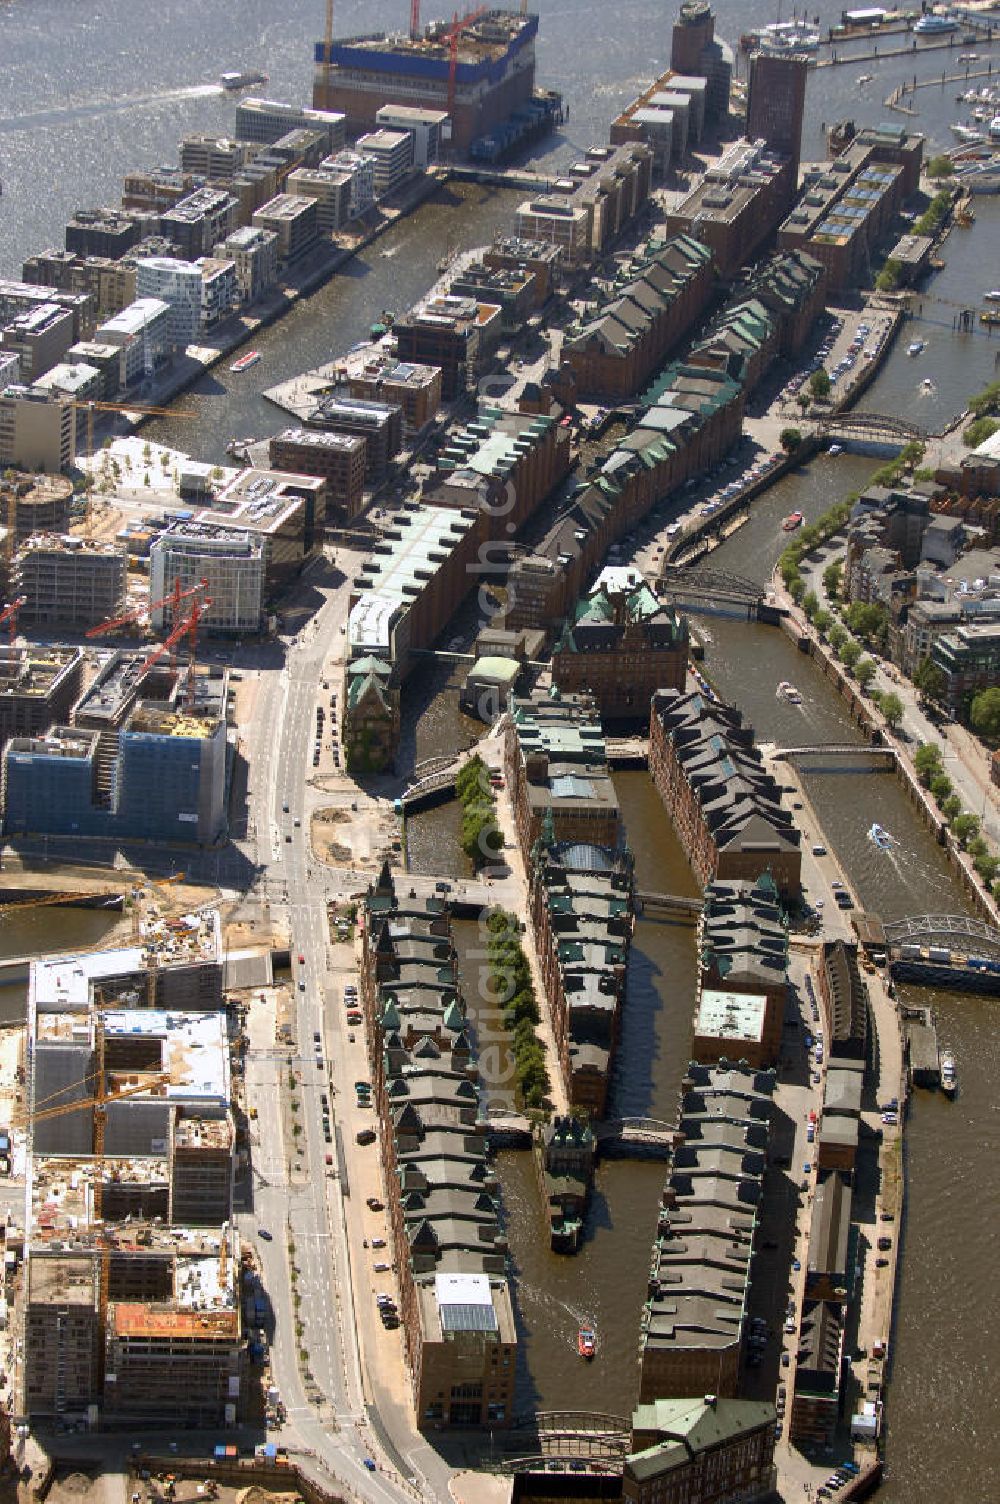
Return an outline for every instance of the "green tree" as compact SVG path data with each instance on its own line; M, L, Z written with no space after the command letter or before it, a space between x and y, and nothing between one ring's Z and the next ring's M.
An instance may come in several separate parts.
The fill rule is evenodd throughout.
M801 411L804 415L808 410L811 404L811 399L808 393L800 391L797 395L796 400Z
M825 609L822 608L815 613L813 620L814 625L821 636L826 635L830 628L833 619L831 613Z
M849 671L853 670L861 657L861 647L854 639L848 639L839 650L839 659Z
M943 766L940 747L934 742L921 745L914 754L914 766L920 783L925 787L929 787L933 778L943 770Z
M914 673L913 681L922 698L939 702L943 697L946 686L946 678L943 672L933 661L929 656L925 656Z
M875 282L876 291L884 292L892 292L899 286L903 271L903 265L899 260L889 257L876 277Z
M804 595L802 603L803 609L807 617L810 621L814 620L819 608L819 600L814 590L808 590Z
M850 630L869 644L882 638L887 628L888 615L884 607L875 603L854 602L846 609L845 620Z
M780 431L779 441L783 450L788 454L794 453L802 444L802 432L796 427L786 427Z
M881 710L889 726L894 729L900 725L904 711L904 706L900 697L895 692L889 691L881 697Z
M960 818L962 813L962 802L958 795L953 793L944 800L941 806L941 811L945 818L950 824Z
M968 846L970 841L978 835L980 827L980 820L975 814L964 812L956 815L951 822L954 834L960 845L965 850Z
M926 171L929 178L942 178L951 176L954 170L954 166L950 158L946 155L935 155L926 163Z
M952 780L942 771L936 775L930 780L929 789L932 795L940 806L952 794L953 790Z
M1000 737L1000 688L991 688L982 691L973 698L970 711L970 722L974 730L988 740L994 740Z
M835 653L839 654L842 647L847 641L848 635L844 627L839 623L835 622L829 632L829 641Z
M825 367L820 367L811 374L808 384L812 397L817 400L823 400L827 398L831 389L831 379Z
M992 883L1000 864L998 859L987 853L975 857L974 862L975 869L982 880L988 886Z
M876 666L872 658L864 657L857 662L855 669L855 676L862 689L867 689L876 672Z
M843 566L840 561L833 561L825 567L822 578L824 589L831 599L835 598L840 594Z
M1000 420L994 417L984 415L974 419L963 431L963 442L967 447L976 448L994 435L1000 428Z
M800 575L796 575L788 588L793 601L797 604L801 602L805 593L805 585Z

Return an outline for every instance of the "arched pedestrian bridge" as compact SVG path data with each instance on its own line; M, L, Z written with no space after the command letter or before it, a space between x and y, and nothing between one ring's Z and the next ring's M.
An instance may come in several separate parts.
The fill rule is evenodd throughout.
M665 563L659 581L659 591L667 599L691 612L755 615L764 598L764 587L757 582L728 571L698 567L689 568Z
M598 1153L603 1157L614 1158L641 1158L664 1159L668 1158L674 1143L675 1131L671 1125L656 1119L635 1117L601 1122L595 1125L595 1135Z
M909 420L895 415L885 415L859 411L852 411L821 418L817 424L817 432L825 437L879 441L896 440L902 445L912 440L923 441L928 437L927 430Z
M898 919L884 924L885 940L891 951L897 952L902 945L939 946L967 954L1000 960L1000 930L984 921L962 914L929 914Z

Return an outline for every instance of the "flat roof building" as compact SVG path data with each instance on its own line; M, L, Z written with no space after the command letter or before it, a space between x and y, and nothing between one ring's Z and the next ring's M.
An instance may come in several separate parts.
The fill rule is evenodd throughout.
M83 678L83 654L79 647L17 646L2 645L0 649L0 747L11 737L40 735L57 721L66 720L80 692Z
M18 384L0 389L0 467L57 473L69 469L74 460L76 445L76 411L73 399L60 393L40 390Z
M376 199L386 197L398 186L412 169L415 138L409 130L392 130L384 128L360 136L355 144L356 152L374 159L374 186Z
M268 600L288 586L314 556L321 551L325 528L327 484L323 477L254 467L242 471L219 491L210 507L198 512L194 520L199 523L222 524L234 530L259 535L264 545L265 595Z
M14 589L25 600L20 611L21 622L46 629L61 627L73 630L83 630L121 614L125 607L127 580L127 554L117 544L62 535L36 533L25 542L14 559Z
M231 636L256 635L262 627L264 603L265 545L262 535L218 523L195 520L175 523L153 539L150 551L150 594L153 601L167 597L178 580L182 593L204 580L208 583L204 594L210 603L198 622L200 632ZM150 620L153 630L160 634L171 631L173 607L169 604L153 607Z
M320 132L326 139L328 153L342 148L345 140L345 116L340 112L309 108L257 97L240 98L236 112L235 134L240 141L273 144L292 130L303 129Z
M290 193L280 193L252 213L252 223L254 227L272 231L277 237L279 263L288 264L313 249L318 238L319 221L317 203L312 197L300 197Z
M375 484L383 478L390 462L399 453L403 443L403 417L401 407L397 404L368 400L336 392L328 396L320 397L307 420L309 427L329 432L358 436L365 440L366 478Z
M271 438L269 445L269 460L276 469L323 476L327 483L326 527L357 515L363 509L367 450L367 438L357 434L300 427L287 429Z

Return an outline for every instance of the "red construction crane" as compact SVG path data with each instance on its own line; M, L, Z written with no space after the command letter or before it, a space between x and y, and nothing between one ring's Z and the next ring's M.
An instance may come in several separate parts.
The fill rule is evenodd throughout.
M449 49L448 104L448 112L451 117L451 124L453 139L456 129L454 114L458 52L458 41L462 32L470 26L489 9L486 5L480 5L476 10L468 12L461 20L455 11L452 25L447 36Z
M208 588L208 581L203 579L185 590L181 590L180 578L176 577L172 591L164 597L147 602L120 616L109 619L87 630L85 635L89 638L100 636L126 625L135 624L160 606L171 605L171 622L175 623L179 619L181 603Z
M26 603L27 598L22 596L5 606L0 614L0 625L8 622L10 646L13 647L16 639L17 619L20 608Z
M419 39L420 33L420 0L411 0L410 37L413 41Z
M185 697L186 705L191 706L194 698L197 635L198 623L212 603L209 597L201 597L193 600L187 613L180 621L175 618L172 630L160 645L152 650L142 665L143 672L153 667L166 652L171 651L182 638L187 636L189 645L189 659L187 685Z

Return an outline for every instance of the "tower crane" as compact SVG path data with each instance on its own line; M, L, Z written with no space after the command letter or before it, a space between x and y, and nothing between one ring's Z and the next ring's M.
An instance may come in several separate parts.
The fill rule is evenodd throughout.
M468 12L461 20L455 11L452 25L447 36L449 51L448 97L448 111L452 118L452 132L454 138L455 130L454 109L455 105L458 50L458 42L461 34L489 9L486 5L480 5L476 10Z
M20 596L4 607L0 614L0 625L8 624L10 645L12 649L15 643L17 619L20 608L26 603L28 597Z
M142 666L144 672L154 666L161 656L172 649L183 637L187 636L189 647L189 659L187 675L186 703L189 708L194 698L198 622L212 604L211 598L201 597L193 600L187 613L180 621L176 620L172 630L162 643L151 651Z
M145 603L117 617L111 618L87 630L85 635L89 638L100 636L127 625L134 625L160 606L170 605L172 609L171 621L176 621L180 614L181 603L207 589L208 583L204 578L182 591L179 575L175 580L173 589L168 595Z

